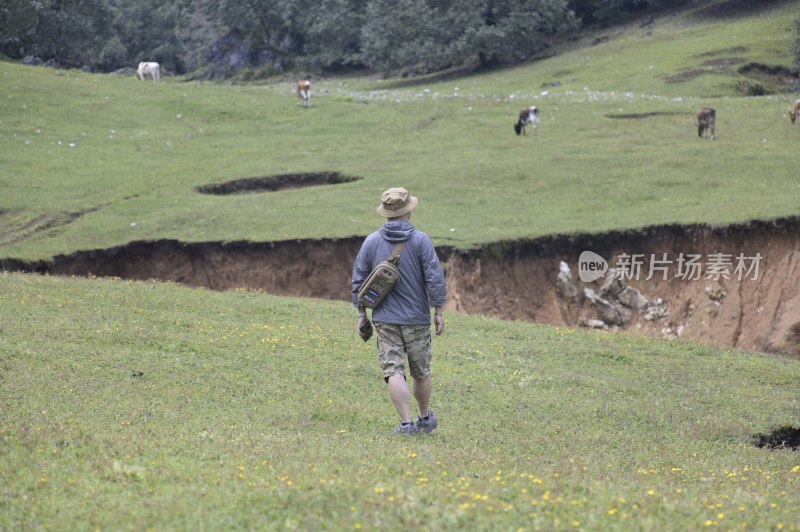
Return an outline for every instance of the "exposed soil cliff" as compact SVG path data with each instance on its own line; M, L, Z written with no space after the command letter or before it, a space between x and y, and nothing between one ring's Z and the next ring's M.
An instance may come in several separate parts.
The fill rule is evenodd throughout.
M567 326L586 326L632 330L654 335L698 339L732 347L800 355L800 218L718 227L703 225L663 226L593 235L554 236L523 241L494 243L473 251L438 248L447 276L448 310ZM0 260L0 268L63 275L111 276L132 279L160 279L213 289L256 288L273 294L349 301L352 264L363 238L353 238L319 241L204 243L183 243L176 241L136 242L117 248L79 252L54 258L51 262L27 263L11 259ZM622 278L630 290L619 296L622 286L612 287L602 278L588 284L581 280L579 258L585 250L604 258L612 269L630 257L642 258L641 270L629 269ZM572 271L572 282L567 284L559 274L562 261ZM610 301L619 318L609 318L603 306ZM695 269L691 273L683 261L693 257Z
M800 244L798 219L713 228L703 225L653 227L641 230L575 237L547 238L508 247L498 246L475 253L451 252L448 258L448 289L451 308L466 312L572 326L600 318L599 308L586 297L584 288L600 289L603 279L587 284L576 277L574 298L558 282L559 262L563 261L576 273L581 251L590 250L605 258L612 267L622 255L643 254L644 262L638 279L631 273L627 283L647 299L647 305L628 307L631 317L620 327L655 335L699 339L733 347L790 354L800 357ZM680 255L699 257L699 276L678 277ZM661 264L648 281L650 260L653 255ZM710 266L717 259L731 261L726 268ZM741 254L745 270L736 272L737 259ZM652 312L654 303L659 303L659 312Z

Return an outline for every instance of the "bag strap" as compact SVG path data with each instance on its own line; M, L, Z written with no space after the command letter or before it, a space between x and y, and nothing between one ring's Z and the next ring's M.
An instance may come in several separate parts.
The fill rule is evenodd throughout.
M406 243L405 241L404 241L397 244L387 262L392 262L395 266L398 266L399 259L402 252Z

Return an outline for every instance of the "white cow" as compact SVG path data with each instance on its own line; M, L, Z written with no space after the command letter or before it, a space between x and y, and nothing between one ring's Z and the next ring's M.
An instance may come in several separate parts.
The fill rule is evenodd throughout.
M138 66L138 75L140 80L144 80L145 76L150 76L154 80L160 80L160 64L156 62L140 62Z
M310 101L311 97L311 82L308 80L302 80L297 83L297 88L296 90L298 98L300 102L305 107L310 107L311 105Z
M521 134L526 135L526 125L531 124L534 129L534 133L538 133L538 129L540 121L539 118L539 109L534 106L533 106L520 110L518 122L514 125L514 129L517 135Z

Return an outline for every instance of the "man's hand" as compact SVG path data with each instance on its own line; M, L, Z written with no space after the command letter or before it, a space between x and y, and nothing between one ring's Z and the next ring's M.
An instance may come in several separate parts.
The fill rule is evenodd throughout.
M445 322L443 316L440 314L435 314L434 316L435 330L435 334L438 336L442 334L445 326Z

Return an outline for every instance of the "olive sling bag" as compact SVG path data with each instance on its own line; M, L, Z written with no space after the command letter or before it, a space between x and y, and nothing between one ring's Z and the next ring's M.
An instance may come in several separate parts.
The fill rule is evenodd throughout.
M395 247L390 257L377 265L364 281L358 293L357 298L360 307L373 309L379 306L386 298L399 280L400 276L400 272L398 267L399 259L406 242L400 242Z

